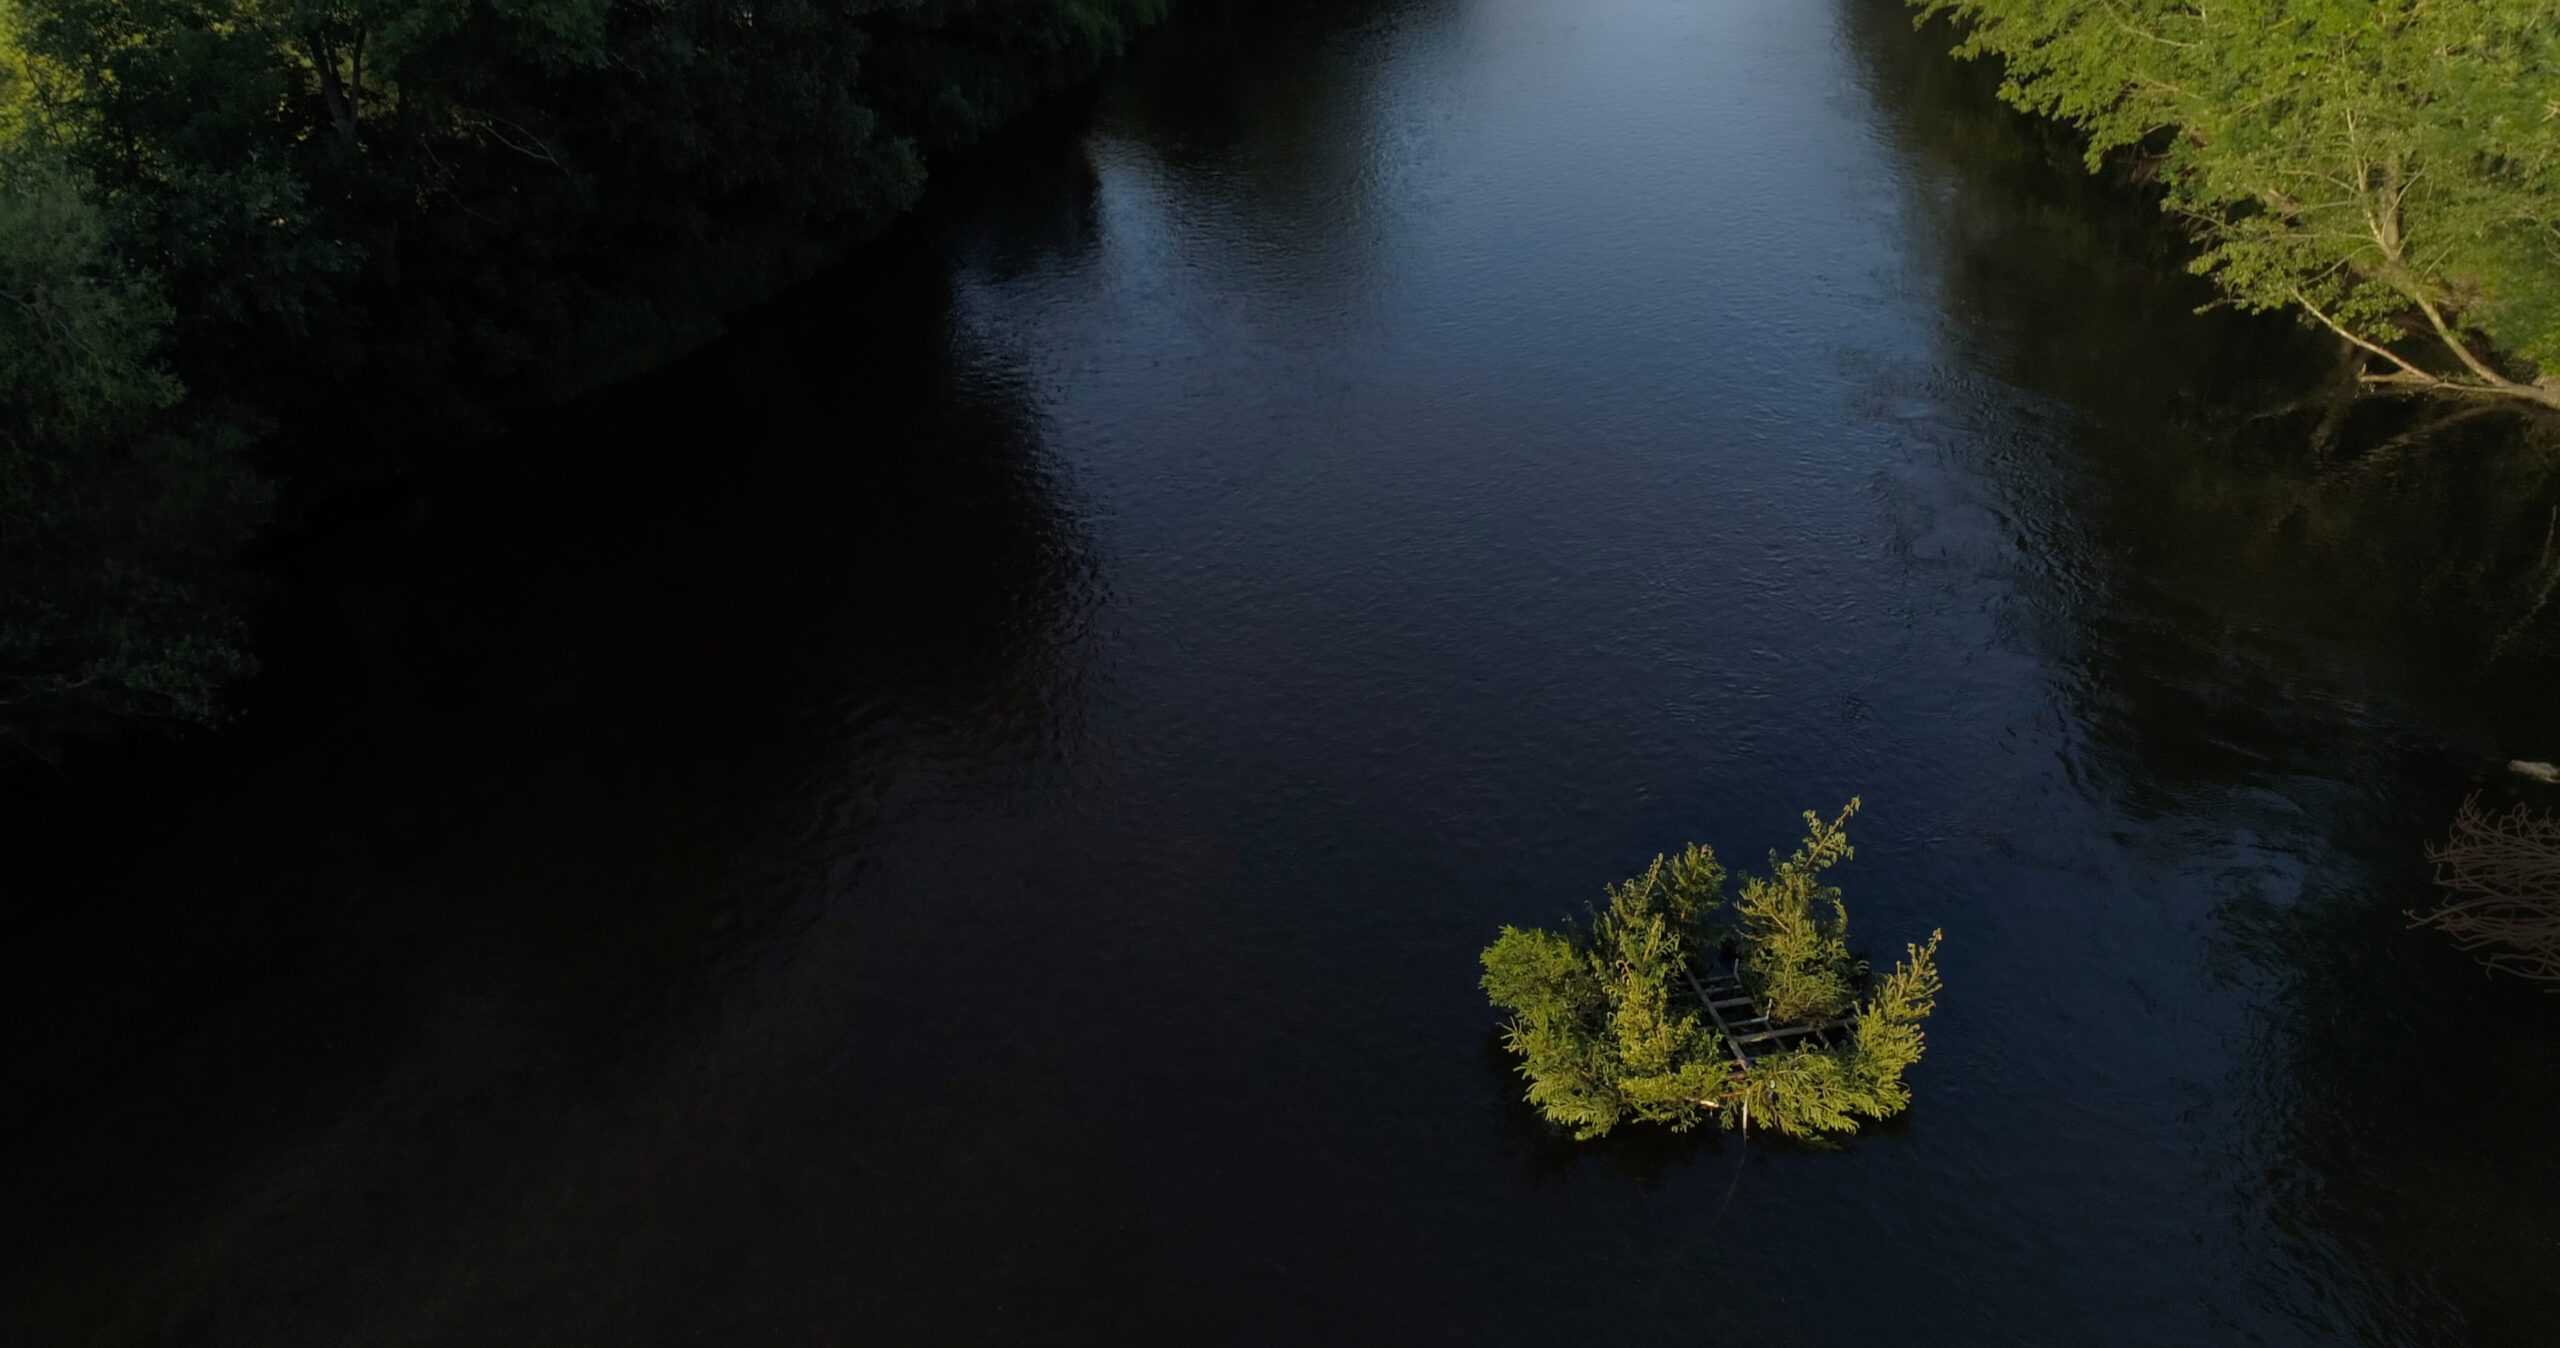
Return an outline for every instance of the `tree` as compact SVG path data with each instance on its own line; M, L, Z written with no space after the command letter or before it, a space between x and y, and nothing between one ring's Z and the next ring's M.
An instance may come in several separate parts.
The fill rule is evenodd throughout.
M110 715L213 717L221 679L246 666L222 602L232 558L265 508L265 482L243 466L250 451L305 501L491 430L501 413L628 376L711 336L725 312L770 296L914 202L929 149L960 145L1095 67L1166 10L1165 0L282 0L0 0L0 470L0 739L29 736L31 709L85 707Z
M1735 1073L1718 1107L1727 1126L1756 1124L1790 1136L1811 1137L1855 1131L1861 1120L1882 1119L1902 1112L1912 1100L1903 1076L1920 1059L1925 1045L1922 1027L1942 987L1934 960L1943 935L1934 931L1926 942L1906 946L1906 955L1857 1005L1844 1041L1828 1046L1800 1047L1759 1057L1748 1072Z
M1761 1009L1776 1022L1827 1020L1843 1014L1851 1006L1854 965L1846 940L1847 914L1840 889L1822 883L1821 875L1830 867L1853 856L1844 828L1860 805L1854 798L1836 820L1826 823L1817 814L1806 813L1807 838L1792 856L1781 861L1773 851L1769 876L1748 878L1736 903L1743 978Z
M74 175L43 158L42 145L0 146L0 749L24 748L35 728L106 717L211 720L220 685L247 667L220 585L228 557L264 512L264 487L241 465L235 444L212 429L191 430L168 416L181 391L160 360L171 311L151 277L120 268L109 251L100 210Z
M1938 992L1935 934L1858 1000L1839 890L1820 884L1820 872L1851 855L1843 831L1854 804L1830 824L1808 813L1806 842L1767 877L1746 877L1731 927L1724 925L1726 871L1710 849L1695 845L1608 891L1608 904L1583 928L1555 932L1506 926L1482 955L1482 985L1493 1003L1511 1014L1503 1035L1529 1085L1526 1098L1547 1119L1588 1141L1631 1119L1684 1131L1712 1118L1729 1127L1757 1124L1800 1138L1855 1131L1861 1120L1886 1118L1910 1103L1903 1077L1923 1051L1922 1028ZM1742 1065L1702 1014L1692 977L1729 931L1755 996L1774 1021L1850 1017L1829 1043L1781 1049ZM1765 999L1772 994L1792 998L1783 1017Z
M1725 873L1708 849L1693 846L1676 859L1658 858L1645 874L1609 889L1607 910L1594 916L1588 935L1506 927L1482 956L1484 986L1493 1002L1514 1012L1505 1043L1522 1058L1531 1101L1548 1118L1585 1139L1601 1136L1628 1117L1686 1131L1707 1115L1723 1077L1722 1045L1684 996L1683 974L1706 916L1720 902Z
M2193 223L2204 245L2195 267L2215 279L2229 303L2248 310L2289 309L2330 330L2362 354L2367 387L2486 396L2560 408L2560 382L2535 371L2560 369L2560 122L2549 94L2560 74L2560 0L2105 0L1911 0L1922 16L1951 16L1964 27L1959 54L2000 58L2006 100L2085 130L2091 167L2130 154L2162 185L2165 206Z

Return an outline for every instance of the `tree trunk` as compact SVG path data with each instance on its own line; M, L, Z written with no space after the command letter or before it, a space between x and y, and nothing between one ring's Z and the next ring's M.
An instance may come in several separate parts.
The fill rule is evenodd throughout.
M358 113L339 71L334 48L326 36L315 29L307 33L307 41L324 99L341 139L351 148L360 148Z

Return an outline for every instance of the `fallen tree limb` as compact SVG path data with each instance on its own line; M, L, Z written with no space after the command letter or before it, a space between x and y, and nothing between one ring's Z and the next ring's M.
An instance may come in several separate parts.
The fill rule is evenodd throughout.
M2487 810L2475 795L2464 802L2446 839L2428 848L2437 883L2456 896L2426 914L2411 914L2414 923L2446 932L2458 949L2475 955L2486 968L2541 982L2560 983L2560 816L2543 815L2521 805L2502 812Z

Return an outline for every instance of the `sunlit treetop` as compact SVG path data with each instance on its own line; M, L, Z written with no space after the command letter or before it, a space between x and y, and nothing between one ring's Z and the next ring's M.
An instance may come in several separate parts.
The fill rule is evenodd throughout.
M2197 263L2243 309L2294 309L2364 349L2372 385L2496 394L2560 406L2560 385L2537 372L2560 369L2560 0L2106 0L1913 0L1923 16L1951 16L1963 27L1962 53L1999 58L2009 101L2084 129L2093 167L2126 155L2144 156L2166 189L2166 206L2195 222L2206 246Z

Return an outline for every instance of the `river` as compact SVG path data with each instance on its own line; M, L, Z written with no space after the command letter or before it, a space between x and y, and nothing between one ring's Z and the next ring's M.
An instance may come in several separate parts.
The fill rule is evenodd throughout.
M2509 639L2555 499L2533 455L2469 426L2363 472L2319 467L2299 410L2329 357L2289 322L2209 313L2169 231L1882 0L1333 0L1195 9L1082 95L942 179L916 220L691 359L281 535L259 610L269 665L222 733L92 752L16 778L0 945L0 1338L15 1344L980 1343L2541 1344L2560 1229L2560 1000L2491 979L2402 914L2430 901L2421 846L2505 757L2560 752L2549 645ZM1476 985L1475 954L1501 923L1550 923L1692 838L1745 862L1862 794L1847 887L1859 942L1882 952L1943 926L1946 992L1907 1116L1835 1150L1634 1130L1578 1146L1535 1124Z

